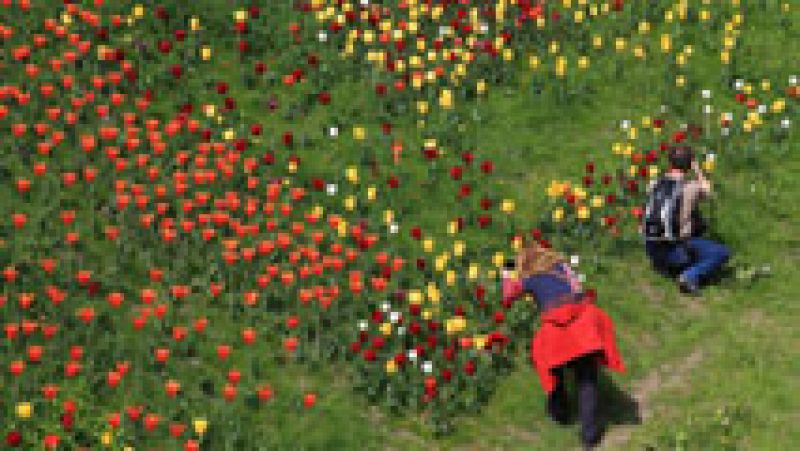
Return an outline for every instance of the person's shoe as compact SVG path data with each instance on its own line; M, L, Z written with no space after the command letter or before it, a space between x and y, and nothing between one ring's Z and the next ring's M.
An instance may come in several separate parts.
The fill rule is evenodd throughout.
M602 431L599 427L591 431L581 431L581 437L584 449L588 451L595 448L600 444L602 437Z
M679 276L678 282L680 289L682 293L691 295L695 295L699 294L700 290L698 284L685 278L684 276Z
M554 406L550 403L547 403L546 411L551 420L561 425L568 425L570 421L568 410L566 404L567 403L563 401L556 406Z

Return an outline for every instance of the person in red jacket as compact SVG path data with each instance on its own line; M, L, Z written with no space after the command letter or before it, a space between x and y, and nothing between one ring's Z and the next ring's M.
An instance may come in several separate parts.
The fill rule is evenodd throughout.
M598 444L602 435L602 429L596 419L598 390L597 386L599 366L605 366L614 371L623 372L625 368L617 347L614 334L614 324L607 314L594 303L594 294L584 293L578 278L573 272L563 256L534 242L522 249L515 261L504 270L502 283L503 299L507 301L526 293L532 295L540 312L541 326L531 340L531 361L548 396L546 409L549 416L558 423L566 424L569 414L564 377L567 370L574 370L577 384L582 443L589 448Z

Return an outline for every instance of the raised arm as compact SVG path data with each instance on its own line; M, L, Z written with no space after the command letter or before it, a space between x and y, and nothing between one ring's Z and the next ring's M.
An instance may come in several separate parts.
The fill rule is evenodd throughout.
M520 279L512 277L509 273L504 272L502 280L502 301L512 301L522 295L524 291L522 282Z

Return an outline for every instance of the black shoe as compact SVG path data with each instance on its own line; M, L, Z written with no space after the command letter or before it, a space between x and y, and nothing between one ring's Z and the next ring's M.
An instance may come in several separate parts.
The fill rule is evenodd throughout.
M681 276L678 281L679 286L682 293L694 296L699 294L700 290L698 284L695 282L690 281Z
M600 444L602 437L602 430L598 428L588 432L583 430L581 433L581 437L583 445L585 450L590 450L596 447Z
M568 410L566 403L563 401L554 406L549 401L547 404L546 411L551 420L561 425L568 425L570 421Z

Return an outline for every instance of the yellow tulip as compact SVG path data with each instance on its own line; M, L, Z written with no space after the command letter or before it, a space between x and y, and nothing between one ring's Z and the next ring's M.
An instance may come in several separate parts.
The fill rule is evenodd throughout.
M423 241L423 247L424 251L430 253L433 249L434 243L433 239L428 238Z
M784 99L777 99L772 103L771 107L771 111L774 113L779 113L783 111L785 107L785 103Z
M506 61L511 61L513 58L513 50L509 48L507 48L503 50L503 60Z
M456 221L449 221L447 230L448 234L453 235L457 233L458 229L458 225Z
M502 201L501 206L501 211L507 213L513 213L515 209L515 204L513 200L509 200L507 199Z
M627 44L625 38L620 37L615 40L615 47L617 51L623 51L626 47Z
M661 34L661 42L660 40L661 48L662 52L666 53L670 52L672 44L671 38L670 34Z
M439 100L439 104L441 108L448 109L453 109L453 103L452 94L451 90L447 89L443 89L440 94Z
M534 70L538 68L540 64L540 62L539 58L535 55L531 55L529 58L529 67Z
M700 11L699 17L701 21L705 21L704 22L709 20L711 16L709 11L705 9L704 9Z
M372 186L370 186L367 191L367 195L368 201L373 201L375 200L377 195L377 191L376 187Z
M720 59L723 64L729 64L730 62L730 54L728 51L724 51L720 53Z
M456 279L456 273L452 270L448 270L446 273L446 285L451 286L455 285Z
M577 217L582 220L588 219L590 215L590 210L584 205L582 205L578 207L577 213Z
M659 172L659 167L655 165L651 165L650 167L649 165L649 176L652 178L654 178L658 176Z
M601 48L603 45L603 41L602 36L598 35L594 35L592 40L593 46L596 48Z
M640 45L636 45L633 50L635 58L643 59L646 56L644 48Z
M482 94L485 93L486 89L486 84L485 80L481 80L478 80L476 87L478 94Z
M651 118L648 116L644 116L642 119L642 126L646 128L650 127L651 123Z
M387 336L391 334L392 328L392 324L389 322L385 322L380 325L379 329L382 334Z
M685 85L685 76L681 75L678 75L676 78L676 86L679 87L684 87Z
M397 371L397 367L395 361L392 359L390 359L386 361L385 367L385 371L389 374L393 374Z
M482 349L486 346L487 337L483 335L479 335L481 336L477 336L473 337L473 342L475 349Z
M345 237L347 233L347 223L346 221L342 221L338 224L337 229L337 231L340 237Z
M645 21L639 22L638 29L641 34L644 34L650 31L650 26L649 22Z
M144 9L143 5L139 4L136 4L133 9L133 17L134 17L138 19L142 18L144 15Z
M420 114L427 114L428 110L428 103L425 101L418 101L417 104L417 109Z
M435 304L439 302L440 298L440 293L438 289L434 283L430 282L427 287L427 297L429 301Z
M201 59L204 61L209 61L211 57L212 53L211 48L207 46L205 46L201 48Z
M770 80L766 79L763 79L761 83L761 89L766 92L770 91L771 87L771 85Z
M29 418L32 414L33 410L33 405L29 402L21 402L16 404L16 414L18 418L25 419Z
M445 259L441 257L437 257L434 261L434 265L436 272L440 272L444 271L446 263L446 259Z
M104 446L108 447L112 445L113 439L112 433L107 431L104 431L101 435L101 444Z
M346 179L350 182L354 184L358 183L359 177L358 172L358 168L354 166L351 166L346 169Z
M199 31L200 29L200 22L198 17L196 16L191 16L189 24L191 32L192 31Z
M703 162L703 169L708 172L712 172L715 168L715 161L713 160L708 159Z
M479 266L476 264L471 264L469 267L468 272L468 276L469 280L475 280L478 278L479 272Z
M592 197L591 206L594 208L601 208L604 204L604 200L602 196L596 195Z
M560 56L556 58L555 71L556 77L563 78L566 74L567 65L567 61L564 56Z
M635 127L631 127L628 131L629 139L634 140L638 139L637 138L637 130Z
M563 219L564 215L564 211L562 207L558 207L553 211L552 216L552 217L555 222L559 222Z
M353 136L355 140L364 140L366 135L366 132L364 127L360 126L356 126L353 130Z
M459 240L454 242L453 250L454 256L458 257L462 256L465 249L465 244L464 242Z
M413 305L417 305L421 304L422 300L422 295L419 290L413 290L409 291L408 296L409 303Z
M296 161L290 161L287 168L290 173L296 173L297 169L297 165Z
M428 309L424 309L422 312L422 315L423 319L428 320L430 320L432 317L432 311Z
M496 267L501 268L503 265L505 261L505 255L501 252L496 252L493 257L493 263Z
M589 58L586 56L580 56L578 60L578 67L581 69L587 69L589 66Z
M674 16L672 11L669 10L665 12L664 19L666 23L670 23L674 20L673 19Z
M196 433L201 436L204 435L207 429L208 425L208 421L204 418L198 418L193 420L193 425L195 432Z
M353 211L355 209L356 205L356 199L354 196L350 195L345 198L344 203L345 209L349 211Z
M237 22L245 21L247 17L247 12L244 10L238 10L234 12L234 20L239 21Z
M574 22L579 24L583 22L585 16L583 11L581 10L576 10L573 15Z

